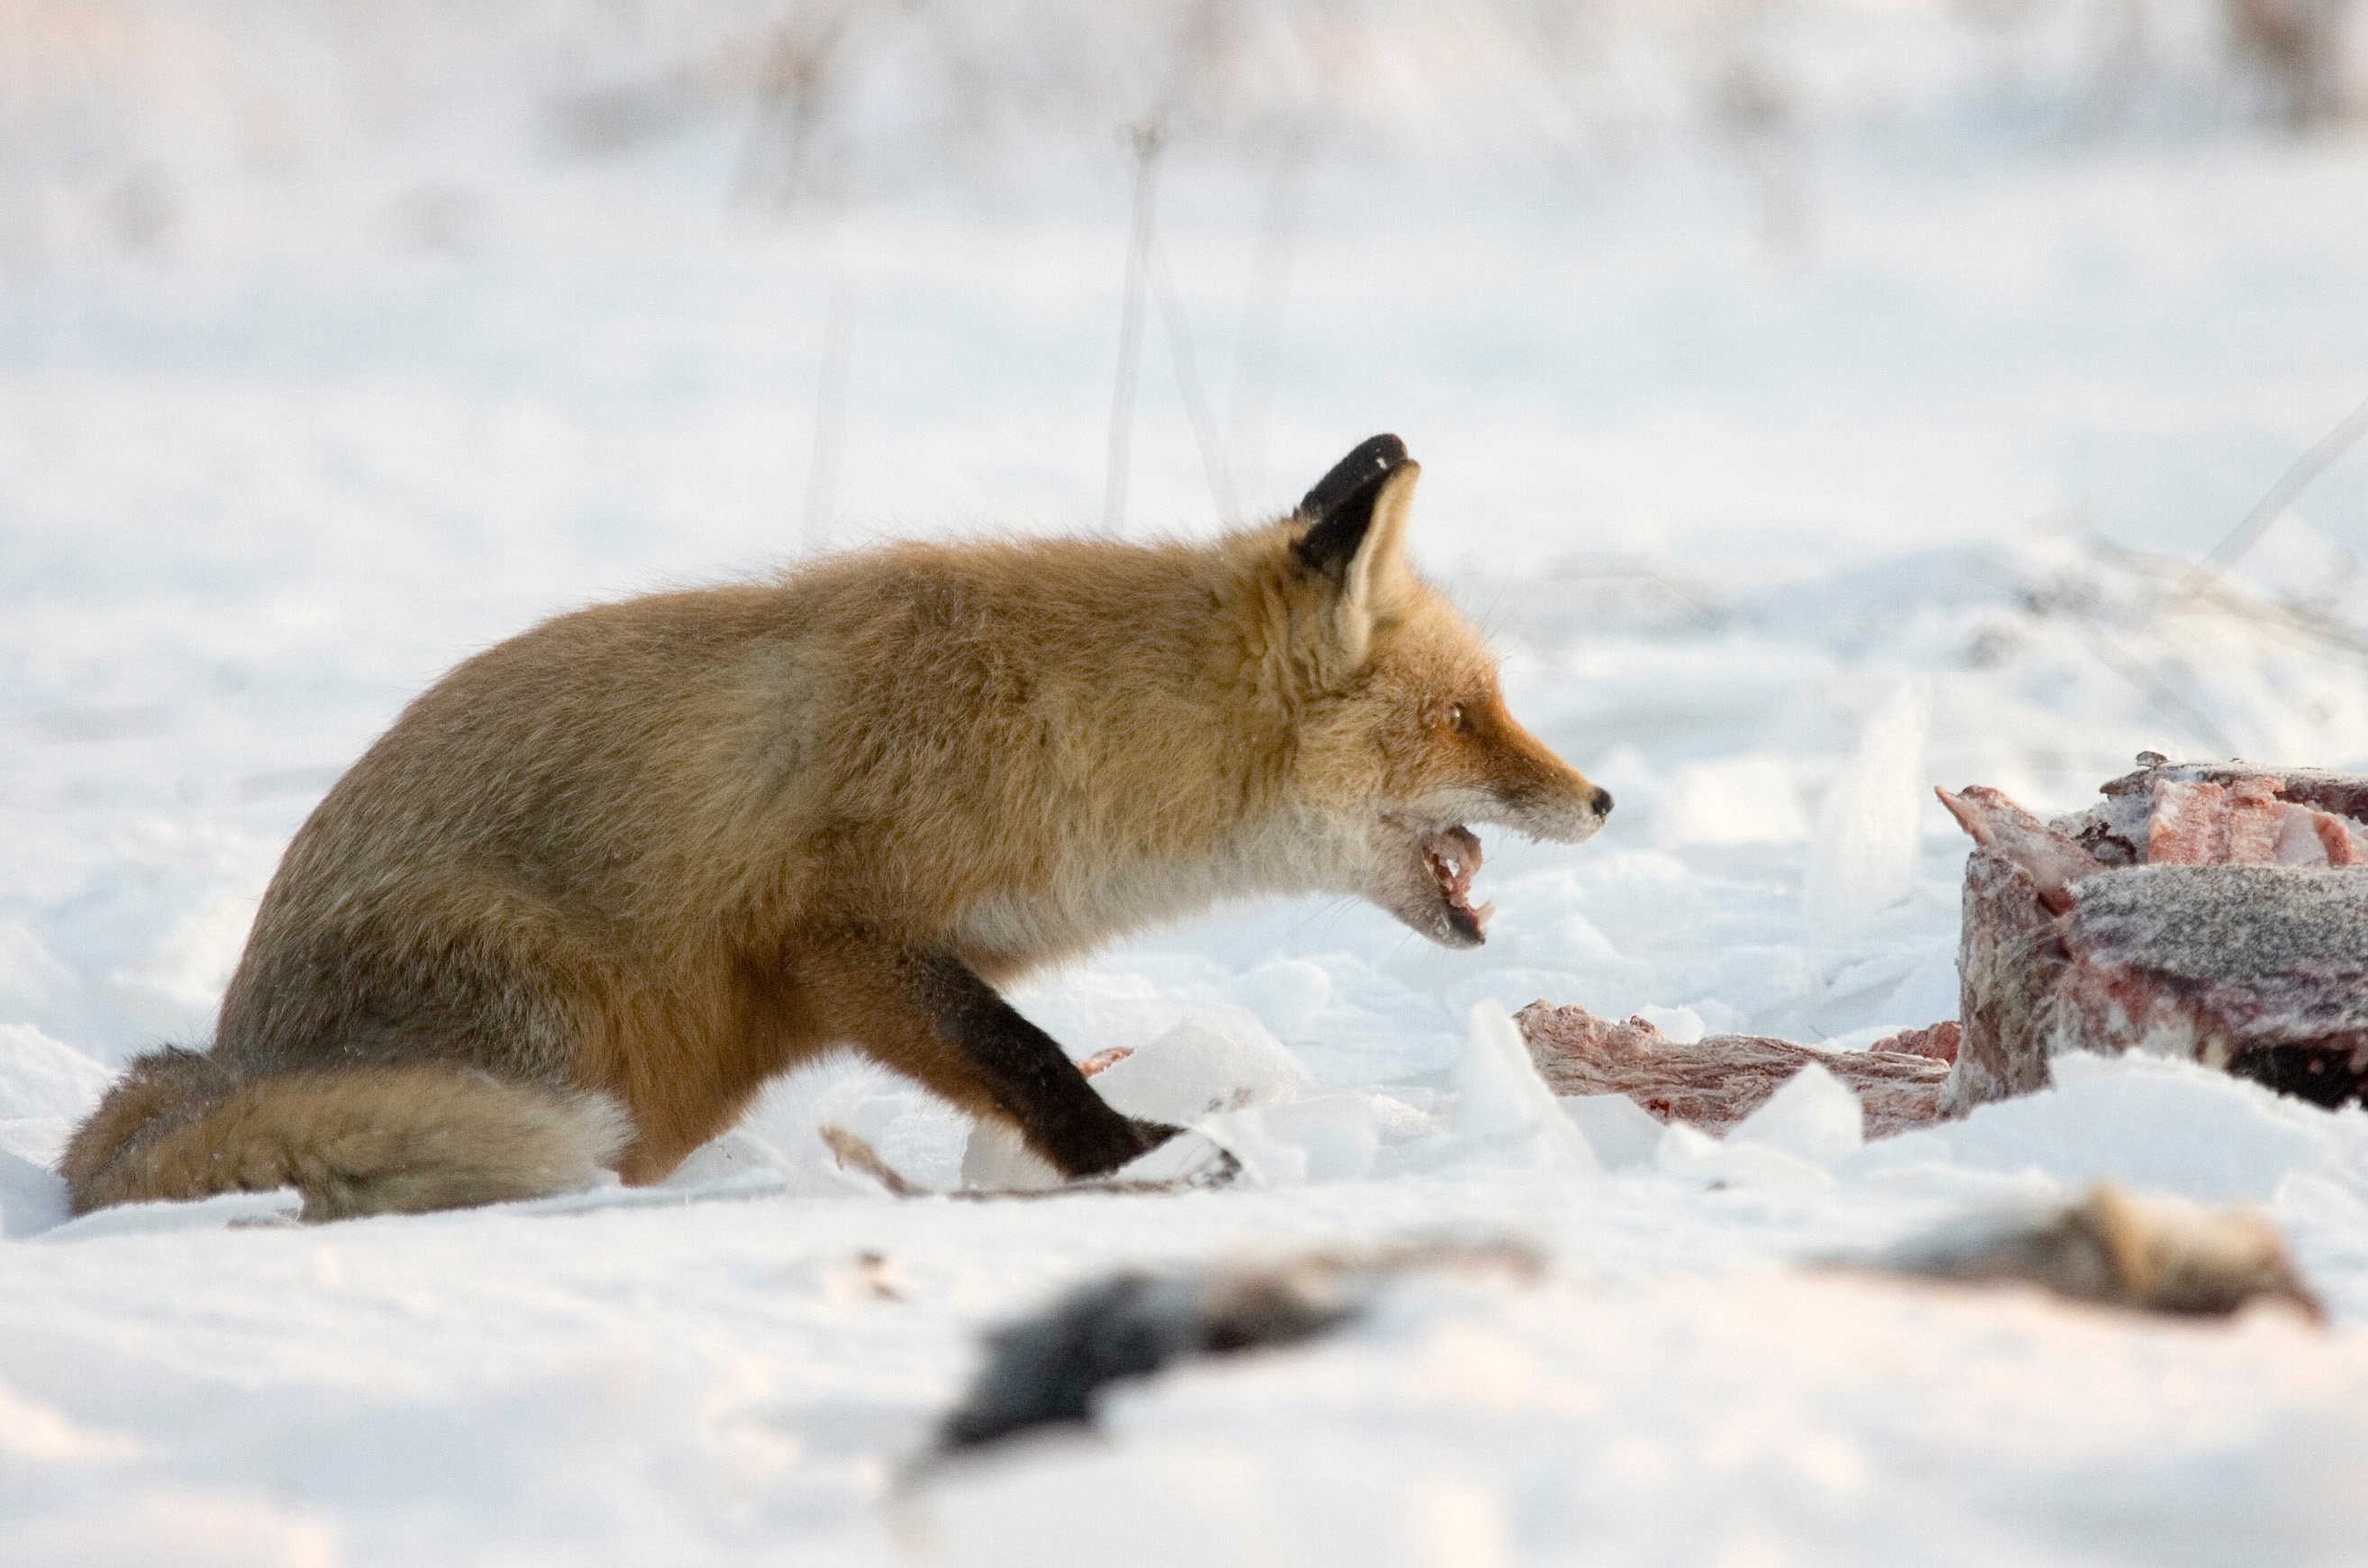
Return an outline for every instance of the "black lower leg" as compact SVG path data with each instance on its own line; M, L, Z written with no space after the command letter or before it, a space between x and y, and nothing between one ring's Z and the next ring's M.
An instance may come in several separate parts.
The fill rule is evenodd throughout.
M1129 1119L1108 1105L1049 1035L1024 1017L957 957L944 953L915 956L906 972L940 1040L952 1048L1001 1110L1014 1121L1030 1144L1069 1176L1100 1175L1115 1169L1173 1135L1177 1129Z

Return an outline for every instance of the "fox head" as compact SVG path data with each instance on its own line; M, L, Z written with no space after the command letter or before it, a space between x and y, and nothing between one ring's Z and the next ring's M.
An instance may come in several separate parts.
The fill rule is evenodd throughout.
M1470 824L1493 823L1536 840L1577 843L1595 834L1613 801L1515 721L1501 698L1495 656L1478 631L1416 574L1405 554L1405 530L1419 469L1395 435L1366 440L1316 483L1292 516L1259 534L1267 686L1281 700L1291 734L1288 795L1324 846L1330 890L1363 896L1435 942L1463 949L1482 944L1491 906L1470 902L1471 882L1483 857Z

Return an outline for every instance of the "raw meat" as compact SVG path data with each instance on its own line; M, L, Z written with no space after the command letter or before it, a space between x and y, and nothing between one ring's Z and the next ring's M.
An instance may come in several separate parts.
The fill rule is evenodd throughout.
M2329 1106L2368 1095L2368 876L2360 872L2362 831L2346 812L2368 808L2368 779L2316 772L2163 763L2149 756L2140 771L2108 784L2100 804L2046 828L1995 791L1975 789L1943 800L1979 845L1966 867L1960 955L1964 1044L1941 1103L1949 1113L2046 1085L2050 1057L2075 1050L2112 1054L2133 1049L2203 1062Z
M2227 859L2228 837L2222 812L2226 792L2217 784L2157 779L2146 843L2146 861L2149 864L2213 864Z
M1089 1079L1133 1056L1135 1048L1128 1046L1112 1046L1089 1055L1078 1063L1081 1073Z
M2306 769L2264 769L2241 763L2171 765L2151 753L2143 755L2139 770L2102 785L2100 802L2055 825L2105 865L2231 863L2346 866L2368 863L2368 777Z
M2163 778L2156 780L2145 864L2345 865L2358 863L2347 821L2334 814L2283 799L2277 780L2259 776L2234 780L2226 785Z
M1541 1000L1515 1016L1540 1074L1557 1096L1622 1094L1663 1122L1682 1121L1721 1136L1762 1105L1801 1068L1814 1062L1858 1093L1866 1115L1866 1137L1880 1139L1940 1119L1939 1095L1950 1069L1931 1053L1933 1030L1913 1031L1919 1050L1887 1050L1888 1040L1867 1051L1832 1051L1769 1037L1713 1034L1690 1045L1672 1040L1642 1017L1617 1024L1576 1006L1554 1006Z
M1968 858L1964 880L1959 951L1961 1044L1940 1103L1944 1114L1960 1115L1975 1105L2035 1091L2048 1085L2046 1039L2053 996L2069 960L2062 941L2062 915L2046 908L2040 885L2014 863L1987 847L1977 847Z
M1869 1048L1875 1052L1895 1052L1922 1056L1952 1065L1961 1051L1962 1025L1953 1018L1887 1037Z

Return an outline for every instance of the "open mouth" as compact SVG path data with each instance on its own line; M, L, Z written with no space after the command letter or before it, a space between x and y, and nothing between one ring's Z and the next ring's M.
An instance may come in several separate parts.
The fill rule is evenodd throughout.
M1423 834L1418 846L1425 867L1436 881L1448 925L1458 935L1475 944L1485 940L1486 926L1493 911L1493 903L1473 904L1470 901L1471 885L1484 859L1480 842L1468 827L1459 824Z

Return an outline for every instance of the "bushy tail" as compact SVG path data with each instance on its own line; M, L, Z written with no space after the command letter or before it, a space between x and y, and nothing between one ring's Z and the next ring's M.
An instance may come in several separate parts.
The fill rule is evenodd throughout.
M139 1058L70 1141L60 1165L75 1214L115 1204L293 1187L303 1195L305 1221L459 1208L576 1190L592 1184L630 1139L629 1119L612 1101L599 1095L507 1082L470 1069L430 1064L328 1069L247 1078L209 1054L172 1049Z

